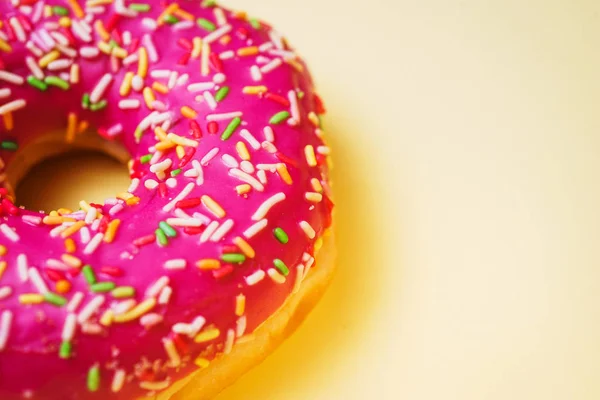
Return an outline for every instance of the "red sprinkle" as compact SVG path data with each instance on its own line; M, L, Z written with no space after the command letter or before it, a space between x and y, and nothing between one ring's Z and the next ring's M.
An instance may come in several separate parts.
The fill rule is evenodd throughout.
M193 44L187 39L182 37L178 39L178 45L187 50L191 51L193 48Z
M158 188L159 195L164 198L165 197L166 197L168 189L165 183L164 182L160 182L162 183L159 183Z
M66 279L66 278L65 274L60 271L58 271L51 269L45 269L46 274L49 279L55 282Z
M223 253L236 253L240 251L236 245L224 245L222 248Z
M202 137L202 132L200 127L198 123L194 120L190 120L190 124L189 122L190 128L190 135L195 138L198 139Z
M104 233L105 233L109 222L109 218L107 215L103 215L103 216L100 221L98 229L99 232Z
M281 161L294 167L296 167L298 166L297 162L280 152L279 151L275 153L275 156Z
M210 134L216 134L218 131L218 123L215 121L210 121L207 126L207 129Z
M223 72L223 65L222 61L216 53L211 53L209 57L210 65L212 68L218 72Z
M188 198L190 199L185 199L177 202L175 206L177 207L175 208L183 208L181 209L195 207L202 203L200 198Z
M221 266L221 268L212 271L213 277L216 279L221 279L227 276L232 273L234 268L231 264L226 264Z
M189 147L185 150L184 154L179 163L179 168L182 168L190 162L196 151L196 148L192 147Z
M184 233L188 234L189 235L195 235L200 234L206 229L203 227L184 227Z
M135 239L133 242L134 245L140 247L154 242L155 238L155 236L154 234L151 234Z
M264 94L264 98L275 102L285 107L290 107L290 103L288 99L282 96L268 92Z
M118 22L119 22L120 16L119 14L113 13L109 18L107 23L106 24L105 28L109 33L112 32Z
M326 110L323 102L321 98L315 93L314 96L314 100L316 112L318 114L325 114L326 112Z
M173 342L178 351L183 354L188 354L189 352L189 348L187 344L182 336L178 334L173 334L172 337Z
M191 53L187 52L189 53L184 53L180 59L179 59L177 63L180 65L187 65L188 62L191 56Z
M102 266L99 271L100 273L108 275L112 277L120 277L124 275L124 271L121 268L112 266ZM152 241L154 240L153 238Z

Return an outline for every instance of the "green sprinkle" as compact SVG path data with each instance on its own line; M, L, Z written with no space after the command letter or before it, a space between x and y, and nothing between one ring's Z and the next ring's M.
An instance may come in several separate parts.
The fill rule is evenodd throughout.
M257 30L261 28L261 24L259 20L255 18L250 18L248 22L250 23L253 28L257 29Z
M55 86L60 88L63 90L67 90L71 87L70 86L68 82L58 77L54 76L47 76L44 80L45 83L49 85Z
M274 259L273 261L274 267L285 276L286 276L289 274L289 270L285 263L282 260L278 259Z
M90 95L87 93L85 93L82 98L82 108L87 109L89 108L91 102L90 101Z
M246 257L244 254L238 253L226 253L221 256L222 261L229 263L241 263L245 261Z
M152 154L148 154L146 155L145 155L140 158L140 162L143 164L150 162L151 158L152 158Z
M155 233L157 241L160 247L161 246L165 246L168 244L168 240L166 235L165 234L162 229L158 228L160 229L156 229Z
M177 235L177 231L166 222L165 221L161 221L159 224L160 229L164 232L166 236L171 237L176 237Z
M270 118L269 123L272 124L279 124L285 121L289 118L290 114L288 111L281 111Z
M100 384L100 368L98 364L96 364L90 368L88 372L87 379L87 387L90 392L94 392L98 391Z
M222 101L228 94L230 90L230 88L226 86L224 86L220 88L215 95L215 100L218 102Z
M170 15L166 15L163 19L164 22L168 24L174 24L178 22L179 22L179 20L178 18L174 16L169 14Z
M141 12L146 12L150 11L151 8L149 4L135 3L133 3L129 5L129 8L134 11Z
M116 298L122 298L133 297L135 294L135 288L134 288L130 286L119 286L121 287L117 287L111 291L111 295Z
M289 238L287 234L282 228L278 227L273 230L273 233L277 240L283 244L287 244L289 240Z
M143 131L138 127L138 129L137 127L134 133L134 136L136 143L139 143L143 135Z
M202 4L202 7L213 7L217 5L217 2L214 0L204 0Z
M305 92L303 91L299 91L297 94L297 95L299 99L303 99L305 96Z
M69 11L67 8L60 6L56 6L52 7L52 10L55 15L63 16L67 16L69 15Z
M229 124L226 128L221 137L221 140L225 141L226 140L230 138L241 123L241 118L239 117L235 117Z
M63 341L61 344L59 351L59 357L62 359L69 359L72 353L72 343L67 341Z
M113 290L116 286L114 282L106 281L108 282L99 282L91 285L91 290L96 293L103 293L108 292Z
M82 272L86 281L89 285L94 285L97 281L97 279L93 270L91 266L89 265L84 265L82 268Z
M182 172L182 169L174 169L176 170L172 170L170 174L172 178L173 177L174 177L178 175Z
M33 76L28 76L27 81L31 86L38 89L39 90L43 91L47 90L48 85L44 82L38 79Z
M198 26L203 28L209 31L213 31L216 30L216 26L210 21L206 19L202 18L198 18L197 21Z
M98 111L104 109L107 105L107 101L108 100L104 99L97 103L95 103L90 105L90 110L93 111Z
M3 141L1 142L0 143L0 148L2 148L4 150L10 150L15 151L18 149L18 145L16 142L12 141Z
M49 303L53 304L53 305L61 307L67 304L67 299L55 293L51 292L48 292L44 294L44 296L45 300Z

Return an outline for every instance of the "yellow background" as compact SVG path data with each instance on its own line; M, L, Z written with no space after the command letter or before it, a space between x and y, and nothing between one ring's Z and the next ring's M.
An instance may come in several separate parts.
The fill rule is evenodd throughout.
M326 123L330 143L334 150L339 266L334 284L300 330L265 362L223 393L218 400L249 399L461 399L599 399L600 389L600 2L589 0L367 0L228 0L228 4L262 17L278 26L307 59L330 111Z

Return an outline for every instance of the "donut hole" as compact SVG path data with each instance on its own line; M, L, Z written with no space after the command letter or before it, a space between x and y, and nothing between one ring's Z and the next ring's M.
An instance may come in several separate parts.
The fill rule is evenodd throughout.
M130 156L119 144L99 139L96 134L82 135L80 140L73 144L66 144L60 137L56 141L50 135L24 147L7 168L7 177L11 187L15 189L16 204L30 210L48 212L61 208L78 209L80 200L96 203L102 203L107 199L127 190L130 180L127 165Z

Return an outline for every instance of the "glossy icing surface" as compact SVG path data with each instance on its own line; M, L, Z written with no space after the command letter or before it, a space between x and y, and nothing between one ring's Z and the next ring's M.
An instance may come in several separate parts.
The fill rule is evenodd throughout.
M0 398L81 399L129 398L159 391L196 368L206 367L217 352L227 352L237 340L258 326L282 304L310 269L319 238L330 224L331 206L327 182L327 148L324 144L318 116L324 112L306 67L280 35L264 23L208 2L186 1L18 1L0 3L0 167L4 170L18 150L50 130L63 129L67 143L80 132L91 128L107 139L121 142L130 154L132 183L128 191L100 204L81 203L81 210L58 210L49 214L16 208L8 191L2 190L0 234Z

